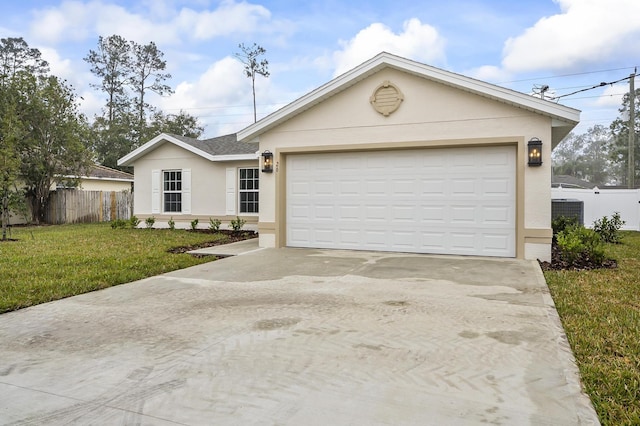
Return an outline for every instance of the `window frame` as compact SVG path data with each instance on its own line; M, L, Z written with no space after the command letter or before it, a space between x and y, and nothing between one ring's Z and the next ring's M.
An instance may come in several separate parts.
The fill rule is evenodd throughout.
M182 169L168 169L166 170L162 170L162 179L161 183L162 187L162 213L172 213L181 214L183 211L183 182L184 174ZM167 204L166 195L170 194L179 194L178 200L170 200L169 203L177 206L178 210L167 210ZM167 181L166 175L174 172L177 176L173 179L169 178ZM170 187L173 182L178 189L166 189L168 183ZM177 177L179 173L179 180Z
M238 213L244 215L259 215L259 191L260 171L259 167L238 167ZM253 194L253 199L243 201L243 194ZM249 171L253 172L251 178L246 175L243 178L243 171ZM246 208L250 205L254 206L254 211L246 211L242 209ZM250 186L252 188L246 188Z

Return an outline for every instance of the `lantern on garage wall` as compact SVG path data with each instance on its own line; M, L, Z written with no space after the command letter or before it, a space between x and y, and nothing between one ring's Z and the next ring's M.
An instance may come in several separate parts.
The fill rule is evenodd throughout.
M542 166L542 141L535 137L528 141L528 166Z
M268 150L265 150L261 155L263 158L263 165L262 172L267 173L272 173L273 171L273 153Z

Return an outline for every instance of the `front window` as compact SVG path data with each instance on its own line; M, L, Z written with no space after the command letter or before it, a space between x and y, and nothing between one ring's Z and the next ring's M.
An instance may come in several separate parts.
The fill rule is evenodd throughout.
M182 172L178 170L163 171L163 188L164 212L182 212Z
M240 213L258 213L259 197L259 168L241 168L239 171L239 187L240 209Z

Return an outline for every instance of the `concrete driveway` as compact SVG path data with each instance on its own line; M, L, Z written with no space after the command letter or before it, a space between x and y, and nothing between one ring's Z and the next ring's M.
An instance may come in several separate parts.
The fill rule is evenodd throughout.
M577 370L541 272L535 262L511 260L300 249L266 249L0 316L0 424L247 425L477 425L570 425L599 423L587 397L581 393Z

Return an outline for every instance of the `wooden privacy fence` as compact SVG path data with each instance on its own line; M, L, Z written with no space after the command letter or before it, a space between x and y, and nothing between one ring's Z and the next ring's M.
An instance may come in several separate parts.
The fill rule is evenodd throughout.
M124 191L119 192L111 191L88 191L72 189L64 189L51 192L48 207L45 213L45 222L50 224L83 223L110 221L117 219L128 220L131 216L133 208L133 193Z

